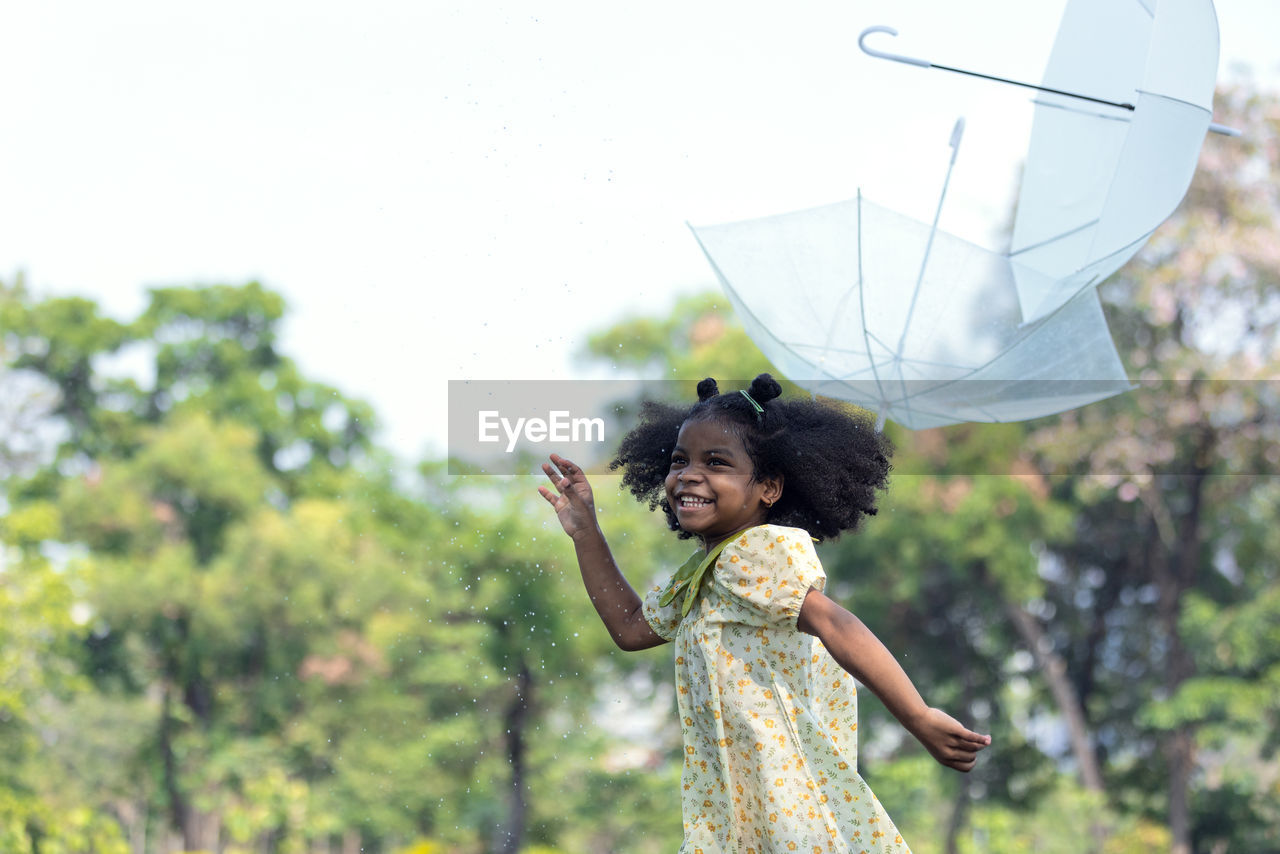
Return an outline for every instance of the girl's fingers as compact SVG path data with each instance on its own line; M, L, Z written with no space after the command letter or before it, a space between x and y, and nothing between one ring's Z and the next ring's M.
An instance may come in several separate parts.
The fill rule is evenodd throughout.
M550 458L560 472L566 477L571 479L576 475L581 475L581 469L571 461L556 454L551 454Z
M550 458L553 464L543 463L542 469L559 493L565 494L577 481L586 484L586 480L580 468L569 460L556 454L551 454Z
M956 770L967 773L976 766L978 753L990 745L990 737L978 734L962 728L960 732L952 734L945 747L940 751L939 760L945 765Z
M542 463L542 469L548 478L558 491L561 489L561 482L562 476L549 463ZM539 487L540 491L546 487Z
M953 745L959 747L980 749L989 745L991 740L989 735L983 735L969 730L961 726L958 732L952 732L952 741Z

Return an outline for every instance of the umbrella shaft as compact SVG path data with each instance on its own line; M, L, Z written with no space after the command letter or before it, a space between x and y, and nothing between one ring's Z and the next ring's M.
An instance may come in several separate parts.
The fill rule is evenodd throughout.
M930 66L934 68L977 77L985 79L1038 90L1133 111L1136 109L1133 104L1116 102L1061 90L1037 85L967 70L930 63Z
M964 126L964 121L962 116L957 122L953 131L951 141L952 153L943 184L934 218L926 244L919 272L895 355L895 364L899 372L899 381L902 382L901 367L897 363L903 351L920 290L926 270L934 238L937 232L942 208L954 166Z

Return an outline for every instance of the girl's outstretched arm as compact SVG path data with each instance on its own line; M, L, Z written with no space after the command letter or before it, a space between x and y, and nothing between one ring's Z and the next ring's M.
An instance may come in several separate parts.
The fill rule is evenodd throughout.
M800 630L818 637L837 663L876 694L890 711L926 748L943 765L966 772L974 768L978 751L990 745L990 737L973 732L939 709L928 707L898 662L878 638L854 615L816 589L810 589L802 605L798 621Z
M591 487L581 469L567 459L553 453L550 464L544 462L542 469L556 489L555 494L545 486L539 487L539 492L554 509L564 530L573 540L581 575L591 601L614 641L621 649L631 651L649 648L668 642L653 630L643 615L641 599L619 570L597 521Z

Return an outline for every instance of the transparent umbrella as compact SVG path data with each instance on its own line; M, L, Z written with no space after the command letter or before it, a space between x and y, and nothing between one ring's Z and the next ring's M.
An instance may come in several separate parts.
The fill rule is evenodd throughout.
M1064 411L1130 388L1098 302L1096 285L1130 259L1177 206L1188 188L1206 130L1230 131L1210 123L1218 50L1217 23L1211 0L1068 0L1041 84L1025 83L869 48L865 41L873 33L897 34L891 27L868 27L858 41L864 51L877 57L1036 89L1035 113L1009 252L986 249L928 225L861 198L804 211L693 230L753 339L786 376L814 392L856 401L912 429L959 422L1022 420Z
M1023 320L1018 292L1021 281L1051 289L1046 275L1010 257L959 238L930 225L859 197L819 208L733 223L692 228L751 338L787 378L814 393L849 400L878 412L881 427L887 418L914 430L967 421L988 422L1022 420L1063 411L1130 389L1093 288L1078 287L1074 296L1029 322ZM952 141L954 162L963 122L958 122ZM939 213L946 193L945 183L938 204Z

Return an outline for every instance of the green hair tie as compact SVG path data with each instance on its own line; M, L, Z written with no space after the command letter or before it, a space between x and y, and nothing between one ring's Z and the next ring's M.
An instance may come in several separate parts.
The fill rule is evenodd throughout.
M764 412L764 408L751 397L747 390L740 390L739 392L751 405L757 413L757 421L761 418Z

